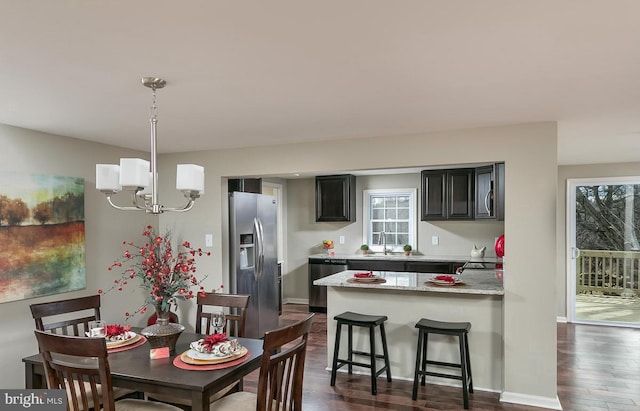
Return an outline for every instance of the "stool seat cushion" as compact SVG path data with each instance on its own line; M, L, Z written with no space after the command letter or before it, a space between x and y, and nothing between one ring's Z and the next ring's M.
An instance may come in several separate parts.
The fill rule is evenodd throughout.
M426 329L430 330L430 332L450 333L465 332L469 332L471 328L471 323L467 322L445 322L427 319L423 318L416 323L415 328Z
M369 325L377 325L381 324L389 318L386 316L382 316L368 315L351 312L348 311L341 314L335 316L334 319L340 321L347 323L362 324L366 326Z

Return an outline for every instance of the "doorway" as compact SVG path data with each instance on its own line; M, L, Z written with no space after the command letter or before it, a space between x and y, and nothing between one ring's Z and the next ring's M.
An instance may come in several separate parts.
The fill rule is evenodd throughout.
M636 327L640 327L640 293L639 289L640 255L640 177L619 177L617 178L585 179L569 179L567 185L567 231L568 235L567 260L567 312L569 322Z

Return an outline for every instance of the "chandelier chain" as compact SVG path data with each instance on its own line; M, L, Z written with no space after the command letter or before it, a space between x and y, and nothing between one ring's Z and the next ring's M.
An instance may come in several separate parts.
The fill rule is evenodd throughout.
M156 92L156 87L152 85L152 105L150 108L150 118L153 120L157 120L157 105L156 103L157 99Z

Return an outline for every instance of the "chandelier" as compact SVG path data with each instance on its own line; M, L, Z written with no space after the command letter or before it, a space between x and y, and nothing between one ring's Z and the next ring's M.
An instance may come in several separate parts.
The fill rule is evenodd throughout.
M156 215L168 211L182 212L189 211L193 206L197 198L204 193L204 167L192 164L181 164L177 165L176 189L181 191L188 200L182 207L166 208L158 202L158 178L156 157L157 153L157 119L156 90L165 87L166 81L160 78L152 77L142 77L142 85L152 89L153 97L150 113L151 134L150 139L151 146L150 161L136 158L120 158L120 164L96 164L96 188L106 195L108 203L116 209L125 211L140 210ZM124 206L113 203L112 196L121 191L128 191L131 195L132 205Z

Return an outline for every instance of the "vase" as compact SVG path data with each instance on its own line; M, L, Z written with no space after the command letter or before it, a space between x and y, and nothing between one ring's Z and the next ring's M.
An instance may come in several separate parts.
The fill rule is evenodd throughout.
M181 333L184 331L185 327L177 323L173 323L169 321L171 314L169 310L163 310L161 305L159 304L155 306L157 320L155 324L145 327L140 333L147 338L152 349L157 348L168 347L171 354L175 352L176 343Z

